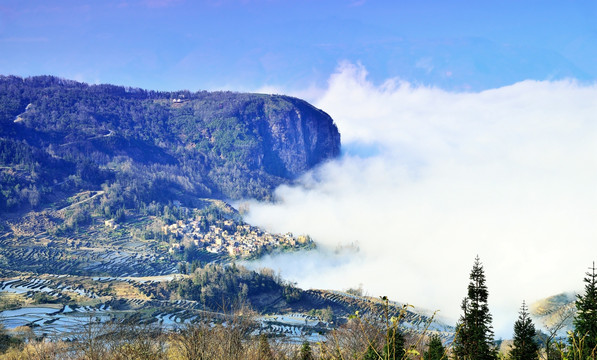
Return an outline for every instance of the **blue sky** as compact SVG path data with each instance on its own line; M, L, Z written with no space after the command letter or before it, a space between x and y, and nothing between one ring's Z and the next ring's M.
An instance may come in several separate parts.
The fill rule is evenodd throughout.
M584 81L594 81L597 75L597 4L593 1L373 1L369 0L293 1L204 1L170 0L42 1L2 0L0 6L0 74L30 75L49 74L94 83L112 83L160 90L199 89L253 90L267 85L291 90L323 86L341 61L364 64L374 82L392 78L459 91L475 91L507 85L526 79L549 80L571 77Z

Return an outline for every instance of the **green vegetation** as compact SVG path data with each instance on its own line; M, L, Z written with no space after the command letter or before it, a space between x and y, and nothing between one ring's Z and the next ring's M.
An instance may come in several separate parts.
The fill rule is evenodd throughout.
M446 349L443 344L441 338L436 334L431 334L428 344L428 348L424 356L424 360L440 360L446 357Z
M9 335L2 324L0 324L0 354L1 354L12 348L20 346L23 342L23 340Z
M89 85L48 76L25 78L0 76L0 212L36 209L77 192L106 189L103 209L107 217L117 216L118 209L143 209L153 201L164 204L178 199L190 207L197 197L234 198L268 198L273 188L322 161L339 153L339 134L330 117L301 100L288 97L224 92L159 92L108 85Z
M484 272L480 259L476 257L470 276L467 297L463 300L462 305L463 314L461 316L457 326L458 330L455 340L454 351L455 359L461 359L492 360L497 358L497 354L493 340L492 319L487 302L488 294Z
M571 345L576 348L572 353L574 359L584 359L585 357L593 359L597 357L597 276L595 264L595 262L587 273L584 279L585 285L585 293L578 295L575 303L577 312L574 318L574 324L575 330L570 339Z
M59 299L55 296L51 296L43 292L37 292L33 297L33 303L36 304L52 304L59 303Z
M294 178L318 163L339 153L339 132L328 115L301 100L289 97L225 92L159 92L108 85L89 85L48 76L25 78L0 76L0 258L0 270L16 270L61 274L116 276L131 275L142 276L192 272L203 263L224 259L255 257L276 249L270 240L251 247L250 241L259 235L245 237L246 243L227 237L227 243L216 244L222 237L212 236L213 244L199 241L214 225L223 230L218 222L233 219L236 226L245 226L238 215L213 199L270 198L275 187ZM175 224L187 225L195 219L200 219L192 234L164 229ZM292 239L279 247L293 250L305 244ZM290 301L295 294L290 290L285 295ZM227 231L234 236L235 228Z
M511 360L539 360L539 345L536 340L536 331L528 312L528 309L523 301L518 319L514 325L514 336L512 348L509 355Z
M98 311L114 311L115 316L133 321L162 322L171 307L183 322L201 311L219 311L226 303L247 302L260 311L301 309L315 301L301 290L268 272L255 272L230 264L231 259L255 256L271 251L297 249L313 245L308 237L269 234L243 223L238 213L218 199L271 198L274 187L290 181L320 162L339 155L340 139L338 130L328 115L301 100L285 96L220 92L159 92L108 85L90 85L48 76L24 78L0 75L0 273L4 284L10 283L26 292L13 297L2 296L1 309L11 309L25 305L68 304L74 308L91 306ZM66 344L52 346L53 358L61 358L67 352L75 358L129 358L165 358L165 350L130 337L90 356L99 341L91 337L83 353ZM50 348L33 340L15 350L14 358L27 358ZM128 282L123 277L164 276L178 273L187 274L172 281ZM325 308L346 309L323 298L319 304ZM41 279L53 292L40 291L36 280ZM53 324L55 317L46 324L35 324L35 328ZM89 280L99 276L109 280ZM313 321L318 329L326 326ZM178 344L173 336L168 342Z
M227 302L229 306L235 303L244 303L250 298L261 294L282 295L289 302L300 300L301 292L291 284L283 282L279 276L275 276L271 271L255 272L235 265L227 266L212 264L197 269L189 278L170 282L169 288L176 292L181 298L197 301L208 309L217 310L223 306L222 301Z
M405 341L404 337L402 333L398 328L398 322L394 322L392 326L388 329L386 339L387 339L383 349L383 359L394 360L398 360L403 359L406 355L405 345Z
M314 360L314 358L311 347L308 341L304 341L300 351L299 359L302 360Z
M164 283L129 283L151 299L172 299L189 299L198 296L202 309L213 309L217 312L201 311L202 316L191 323L172 329L163 329L143 318L147 311L129 312L129 317L113 317L112 321L103 324L92 322L79 332L81 336L70 342L39 342L30 330L24 329L19 332L0 330L0 350L6 352L1 358L11 359L32 358L62 358L68 354L74 358L139 359L282 359L360 360L419 359L425 360L454 359L478 359L480 355L462 355L463 344L474 350L489 350L489 356L497 356L493 345L472 347L480 336L472 330L463 332L463 326L458 327L455 341L446 348L438 333L428 330L429 323L416 333L400 325L408 318L408 306L404 306L396 313L387 297L377 299L382 308L375 307L372 297L362 303L357 311L324 334L323 340L316 343L305 341L290 343L267 335L257 323L258 314L246 305L257 305L265 291L267 299L281 298L286 284L270 270L255 272L234 265L228 266L210 265L195 270L191 276ZM524 301L514 328L515 334L510 353L499 355L504 359L536 359L541 358L586 360L595 358L589 349L583 346L588 333L581 333L576 327L567 346L561 343L558 352L539 352L535 329ZM483 309L487 296L483 268L477 257L470 278L465 314L470 317L474 308ZM104 284L103 288L91 284L79 289L86 292L93 288L101 296L115 296L112 292L118 285L113 282ZM586 300L578 306L587 306L595 271L593 266L585 279L587 292L577 298ZM296 289L301 295L302 306L313 307L313 292ZM215 294L229 302L216 304L215 298L200 300L203 293ZM139 299L128 304L113 300L111 306L127 309L132 304L139 304ZM324 315L324 310L340 315L337 307L329 306L314 314ZM33 295L33 302L52 302L56 299ZM75 284L77 279L65 278L59 281ZM462 315L461 324L467 324L466 316ZM580 308L574 324L580 324L579 320ZM46 279L43 286L53 286ZM491 324L483 324L484 329L491 328ZM188 307L191 303L184 302L180 305ZM169 314L160 309L159 314ZM320 297L315 303L323 302ZM348 295L347 300L356 296ZM37 279L31 284L39 284ZM477 298L478 306L473 305Z
M331 307L326 307L328 308L320 309L310 309L307 313L308 315L316 317L322 320L322 321L331 322L329 323L333 322L337 319L336 318L333 311Z

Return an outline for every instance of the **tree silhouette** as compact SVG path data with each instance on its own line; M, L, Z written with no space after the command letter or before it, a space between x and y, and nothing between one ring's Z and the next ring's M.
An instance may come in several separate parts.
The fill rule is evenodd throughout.
M425 355L424 360L439 360L444 358L445 352L445 348L442 343L441 339L438 334L433 334L430 338L428 346L428 350Z
M492 317L489 311L487 300L488 296L488 291L485 282L485 277L483 267L478 256L477 256L472 270L470 274L470 281L468 287L468 293L462 303L462 307L463 313L459 320L457 333L454 343L454 355L456 359L469 360L493 360L497 358L497 354L493 340Z
M575 332L578 338L582 340L582 348L583 354L591 354L593 357L597 352L596 350L597 346L597 275L594 261L592 266L584 279L585 285L585 293L582 295L577 295L577 299L575 303L577 311L574 321Z
M518 320L514 323L514 335L513 344L510 353L510 359L515 360L535 360L539 358L538 352L539 346L537 342L535 341L536 331L528 312L528 308L523 300Z
M386 344L383 349L384 359L395 360L404 358L405 353L405 341L404 337L401 332L398 328L398 322L395 322L388 330L387 335Z

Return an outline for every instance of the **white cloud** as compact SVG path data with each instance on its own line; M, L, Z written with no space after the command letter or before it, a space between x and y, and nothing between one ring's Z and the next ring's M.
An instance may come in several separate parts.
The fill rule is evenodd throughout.
M304 287L342 289L362 283L371 295L387 295L396 300L432 310L439 309L444 316L458 317L474 259L478 253L485 267L496 332L507 337L523 298L528 302L563 291L581 289L585 270L597 256L597 100L597 86L581 86L573 81L545 82L529 81L478 93L453 93L434 88L418 87L392 79L380 85L371 84L363 66L344 63L330 78L328 87L315 104L334 118L342 135L343 146L348 150L357 144L374 144L380 151L371 156L346 155L305 175L297 186L283 186L276 191L280 201L275 204L252 203L247 220L274 230L310 234L323 248L332 249L341 244L359 244L359 254L338 256L331 264L326 255L264 260L264 264L280 271Z

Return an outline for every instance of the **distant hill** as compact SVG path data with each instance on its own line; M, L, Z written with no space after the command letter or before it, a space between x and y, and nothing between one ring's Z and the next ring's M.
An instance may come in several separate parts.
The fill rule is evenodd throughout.
M253 198L268 199L276 186L289 181L318 164L339 154L340 135L334 122L326 113L299 99L286 96L224 92L160 92L109 85L91 85L49 76L30 77L0 76L0 213L36 209L65 197L88 190L103 190L107 198L102 200L107 214L114 215L118 208L141 208L153 202L181 201L184 205L193 206L194 199L201 197L225 199Z
M530 305L530 313L537 327L537 329L549 334L554 333L556 337L565 337L567 332L573 329L573 320L576 310L575 306L576 294L568 292L555 295L539 300Z

